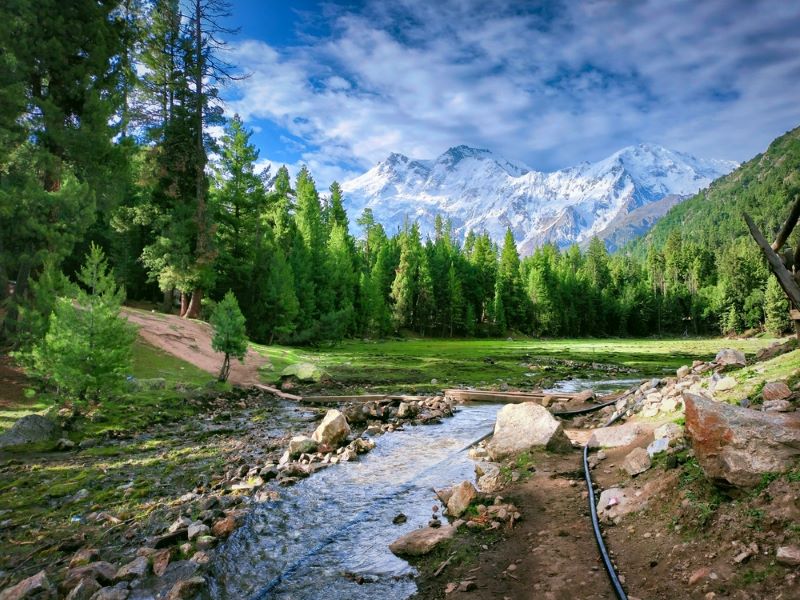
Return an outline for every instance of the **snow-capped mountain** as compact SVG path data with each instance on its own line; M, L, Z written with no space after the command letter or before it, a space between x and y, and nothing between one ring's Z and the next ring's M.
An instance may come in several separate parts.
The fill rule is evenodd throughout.
M548 241L561 247L587 242L594 235L602 236L611 249L635 235L641 235L677 201L695 193L715 179L733 170L738 164L731 161L701 159L652 144L627 147L596 163L585 163L549 173L533 171L524 165L504 159L487 150L460 146L451 148L434 160L418 160L394 153L362 175L343 184L347 209L353 221L367 206L391 235L407 220L419 222L423 235L432 233L435 215L449 217L457 233L463 236L469 230L486 231L498 242L502 241L506 228L511 227L523 255Z

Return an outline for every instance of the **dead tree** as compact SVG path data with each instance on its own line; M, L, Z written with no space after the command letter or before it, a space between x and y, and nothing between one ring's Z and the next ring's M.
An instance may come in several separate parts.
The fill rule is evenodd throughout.
M800 219L800 194L796 199L788 218L778 234L774 243L770 245L748 214L744 212L744 218L751 234L769 263L770 268L790 302L790 317L794 324L797 335L800 341L800 241L793 252L790 246L786 252L781 252L789 237Z

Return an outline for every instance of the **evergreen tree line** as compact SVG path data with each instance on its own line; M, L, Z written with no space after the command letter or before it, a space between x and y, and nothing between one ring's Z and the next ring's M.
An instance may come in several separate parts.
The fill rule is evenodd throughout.
M129 298L161 301L169 311L177 298L181 316L197 317L230 291L240 304L250 338L263 342L311 343L351 336L384 336L405 331L441 336L505 335L509 331L548 336L681 334L739 331L765 323L776 331L785 327L788 307L776 290L753 242L741 236L713 247L682 238L679 227L645 252L608 254L601 240L592 240L586 249L543 247L521 260L510 230L500 246L484 232L471 232L459 243L450 224L437 217L432 238L423 240L418 225L409 223L398 232L386 232L367 209L357 220L363 236L353 237L338 183L321 195L308 169L303 168L292 182L286 168L256 174L257 153L239 116L224 120L218 99L218 87L239 75L219 58L228 6L223 0L76 0L72 2L7 0L0 9L0 296L6 306L3 333L18 345L31 347L46 335L47 320L71 283L58 273L75 273L93 243L104 250ZM206 134L210 125L225 125L225 134L218 142ZM6 282L17 282L13 295Z

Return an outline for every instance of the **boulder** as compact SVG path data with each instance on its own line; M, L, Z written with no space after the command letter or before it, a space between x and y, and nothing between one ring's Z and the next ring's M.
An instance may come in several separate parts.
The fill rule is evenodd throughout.
M727 349L721 349L717 354L714 361L718 366L725 368L737 368L746 366L746 359L744 353L735 349L725 348Z
M324 370L313 364L304 362L290 365L283 369L281 374L281 378L296 378L299 382L310 383L318 383L328 377Z
M590 438L588 444L590 448L609 448L626 446L634 442L638 436L647 431L641 424L633 422L628 422L621 425L606 427L595 429Z
M500 468L498 464L490 462L481 461L476 463L475 468L477 479L477 487L483 492L488 493L492 493L497 491L503 487Z
M730 376L727 376L717 381L713 388L714 392L721 392L731 390L737 386L737 382L735 378Z
M312 438L316 443L332 446L337 446L350 435L350 428L344 415L339 411L335 409L330 409L326 414L323 420L313 433Z
M22 600L28 598L56 598L56 593L54 588L48 579L44 570L42 570L34 575L19 582L15 585L5 589L0 594L0 600Z
M771 400L769 401L765 401L762 406L763 410L769 412L792 412L794 409L792 403L787 400Z
M625 471L631 476L635 476L645 471L650 468L651 464L650 456L647 450L637 447L628 454L623 461L622 466Z
M656 439L647 446L647 453L651 458L657 454L668 450L669 446L669 439L664 437Z
M288 450L291 459L295 459L304 453L309 454L315 452L319 444L315 440L303 435L292 437L289 443Z
M683 429L679 424L669 422L671 423L666 423L658 427L654 430L654 438L657 440L662 438L666 438L669 440L679 439L683 437Z
M36 443L51 442L55 442L62 437L62 432L60 427L56 423L49 419L37 414L31 414L18 419L8 431L0 435L0 449L9 447Z
M780 400L786 400L792 396L792 392L786 383L782 382L770 382L765 384L762 390L762 399L766 402Z
M493 436L487 447L490 456L495 460L520 453L538 447L544 447L549 450L559 451L571 449L571 443L564 433L561 423L546 409L537 403L531 402L517 404L510 404L503 407L498 413Z
M447 507L448 515L454 517L458 517L464 514L472 501L477 495L477 490L471 482L467 481L466 480L452 488L452 493L447 503Z
M88 578L84 578L79 582L77 586L72 589L67 596L65 600L90 600L95 593L101 589L101 586L94 579Z
M421 556L429 553L441 543L454 537L456 531L456 527L451 525L443 525L437 528L431 527L420 528L402 536L390 544L389 548L391 552L400 557L406 557Z
M90 600L126 600L130 594L129 590L123 587L116 587L108 587L100 589L93 595L92 595Z
M187 535L187 539L192 540L197 537L208 534L210 532L210 528L206 525L200 521L192 523L188 528Z
M800 415L793 413L762 412L710 400L689 392L684 392L683 396L686 407L686 434L693 448L698 461L705 473L710 479L740 487L751 487L757 485L765 473L785 472L793 468L800 453Z
M111 584L116 576L117 570L113 565L105 561L98 561L83 566L69 569L64 582L66 588L74 587L80 580L88 577L96 580L100 583L106 585Z
M143 578L149 572L149 561L147 557L141 556L119 568L115 576L115 581L131 581L138 578Z
M782 546L777 548L776 555L777 562L789 566L800 566L800 548L796 545L792 545L790 546Z
M194 598L206 588L206 580L200 576L194 576L194 577L176 582L167 595L166 600L189 600Z

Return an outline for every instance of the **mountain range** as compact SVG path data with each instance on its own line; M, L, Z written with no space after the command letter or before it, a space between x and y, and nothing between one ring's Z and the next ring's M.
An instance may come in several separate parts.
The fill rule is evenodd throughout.
M343 183L347 210L353 221L366 207L371 209L376 219L391 235L407 221L419 223L423 235L431 235L436 214L450 219L456 234L461 237L469 231L487 231L494 240L501 242L508 226L512 230L521 254L529 254L537 247L549 242L563 248L575 243L585 245L594 236L601 237L611 251L643 234L672 207L738 166L734 161L702 159L653 144L642 144L627 147L598 162L581 164L552 172L538 172L521 163L508 160L489 151L462 145L450 148L434 160L413 159L395 152L362 175Z

